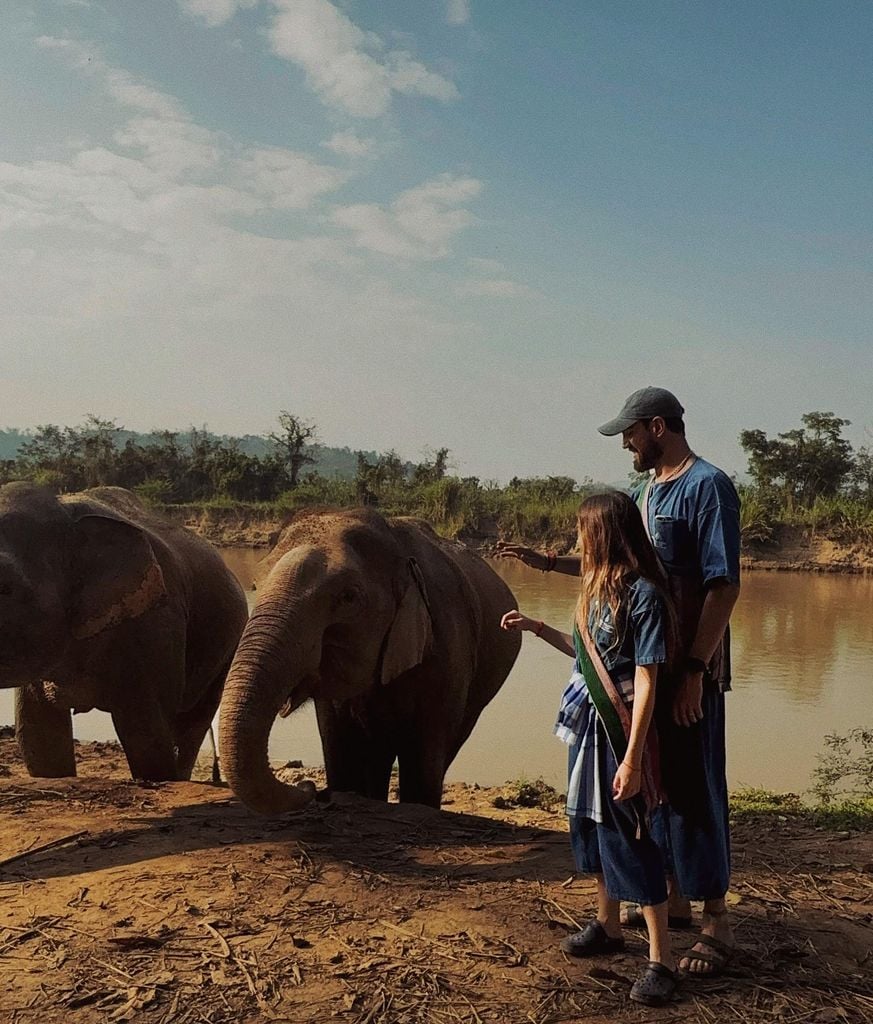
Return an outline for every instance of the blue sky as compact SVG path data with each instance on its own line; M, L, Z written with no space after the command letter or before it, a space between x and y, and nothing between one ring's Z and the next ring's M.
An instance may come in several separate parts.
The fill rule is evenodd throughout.
M744 470L738 431L756 426L772 434L798 426L804 411L832 411L853 421L846 434L856 445L873 443L873 321L871 157L873 6L865 3L452 0L5 0L0 13L0 426L76 423L91 411L135 429L203 424L226 433L266 433L282 408L315 422L324 443L420 455L428 447L448 446L458 471L491 480L544 473L623 480L629 466L618 442L595 434L631 391L650 382L672 388L684 403L692 447L731 471Z

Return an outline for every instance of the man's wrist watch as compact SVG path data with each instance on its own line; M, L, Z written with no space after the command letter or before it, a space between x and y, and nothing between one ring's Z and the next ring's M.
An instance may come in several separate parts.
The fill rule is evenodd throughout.
M702 673L705 677L709 677L709 666L703 659L689 655L685 660L685 667L687 671L694 673Z

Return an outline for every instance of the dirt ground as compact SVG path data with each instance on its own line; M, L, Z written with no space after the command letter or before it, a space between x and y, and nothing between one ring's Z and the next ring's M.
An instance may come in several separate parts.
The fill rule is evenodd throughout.
M448 786L443 811L343 798L274 820L252 816L224 787L202 782L144 785L129 780L121 750L113 744L81 744L78 780L35 780L25 776L12 738L0 741L0 1022L22 1022L302 1022L334 1020L350 1024L619 1022L700 1021L873 1022L873 834L826 834L775 816L735 826L735 882L731 895L740 949L723 978L683 982L676 1002L660 1011L637 1007L626 994L646 955L642 933L631 931L624 956L572 962L558 949L561 937L593 914L591 883L572 879L565 821L559 810L495 808L498 791L462 784ZM689 933L672 933L678 950L691 944Z

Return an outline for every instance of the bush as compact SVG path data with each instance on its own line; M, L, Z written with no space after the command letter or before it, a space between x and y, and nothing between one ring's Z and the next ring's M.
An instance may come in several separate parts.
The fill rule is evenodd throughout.
M492 800L492 805L500 809L509 809L521 807L532 808L537 807L549 812L553 811L563 798L557 792L553 787L548 784L540 777L532 782L522 778L504 788L504 794L496 797Z
M173 484L167 479L150 479L134 486L133 491L143 502L150 505L163 504L171 502L173 497Z
M823 739L827 751L817 756L817 766L813 772L813 792L821 804L826 806L832 803L837 796L873 801L873 730L858 727L851 730L845 735L829 734Z
M778 514L778 510L774 500L760 491L741 486L740 491L741 498L740 521L742 539L746 542L761 543L767 543L773 540Z

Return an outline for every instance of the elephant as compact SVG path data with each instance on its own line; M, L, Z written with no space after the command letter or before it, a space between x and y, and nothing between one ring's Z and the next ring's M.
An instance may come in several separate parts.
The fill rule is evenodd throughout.
M289 714L310 699L314 700L329 790L353 792L377 800L387 800L393 763L399 762L399 800L440 807L445 773L485 707L503 684L519 652L520 636L499 629L501 615L516 605L511 591L484 560L458 543L442 539L423 521L407 517L385 518L371 508L303 511L285 529L263 567L267 574L230 669L220 712L219 737L222 770L234 793L254 812L271 814L302 809L315 795L314 784L286 785L273 773L268 760L268 737L276 716Z
M248 615L246 598L240 585L209 542L147 510L130 491L106 486L61 496L29 482L14 482L0 488L0 687L15 687L16 736L27 771L38 778L76 775L71 713L99 709L110 713L133 778L161 781L189 778L201 743L218 708L225 677Z

